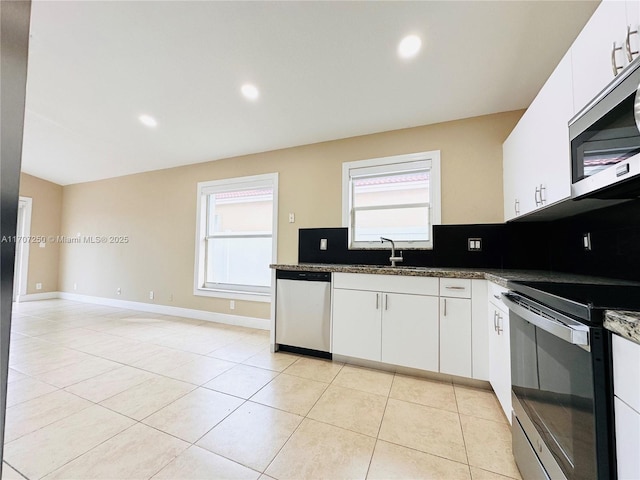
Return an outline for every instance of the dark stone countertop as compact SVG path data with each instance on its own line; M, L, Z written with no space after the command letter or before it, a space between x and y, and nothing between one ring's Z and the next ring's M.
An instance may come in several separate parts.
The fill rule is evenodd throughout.
M618 284L639 284L634 282L559 272L552 272L540 270L479 269L461 268L446 268L401 266L393 267L389 266L338 264L271 264L270 268L278 270L347 273L397 275L450 278L486 279L503 287L507 288L507 281L539 281L554 282Z
M631 285L640 285L636 282L559 272L552 272L540 270L478 269L460 268L443 268L429 267L358 265L321 264L274 264L269 267L277 270L372 274L397 275L428 277L478 279L484 279L506 288L509 281L532 281ZM635 342L640 344L640 312L607 311L605 315L605 328Z
M616 311L610 311L605 311L605 319L604 326L609 330L640 345L640 312Z

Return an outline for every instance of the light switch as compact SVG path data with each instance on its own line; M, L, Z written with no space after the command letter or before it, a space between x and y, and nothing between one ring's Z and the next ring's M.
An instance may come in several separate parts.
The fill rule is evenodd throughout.
M481 251L482 249L482 239L480 238L468 238L468 251Z
M320 240L320 250L327 250L328 242L326 238L324 238Z

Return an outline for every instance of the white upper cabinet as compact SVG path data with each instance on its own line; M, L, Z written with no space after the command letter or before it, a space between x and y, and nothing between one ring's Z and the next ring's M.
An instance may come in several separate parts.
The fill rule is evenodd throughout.
M568 123L573 115L572 80L571 58L568 54L563 58L503 145L504 212L506 221L569 197L571 186L570 153Z
M576 40L571 49L573 73L573 92L574 104L576 113L589 103L614 77L614 69L619 71L629 63L626 50L627 25L632 31L637 29L639 17L637 2L627 2L616 0L607 0L602 2ZM630 45L637 45L637 34L630 35ZM627 19L627 10L631 17Z

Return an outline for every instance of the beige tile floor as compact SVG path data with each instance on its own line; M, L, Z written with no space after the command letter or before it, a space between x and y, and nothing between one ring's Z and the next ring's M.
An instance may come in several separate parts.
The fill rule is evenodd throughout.
M492 391L372 370L289 354L269 352L267 332L193 320L59 300L15 304L12 329L3 479L259 479L419 479L495 479L520 478L511 453L510 429Z

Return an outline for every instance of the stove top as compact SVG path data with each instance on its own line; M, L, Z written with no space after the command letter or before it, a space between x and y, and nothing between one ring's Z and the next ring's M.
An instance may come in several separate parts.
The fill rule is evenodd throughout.
M604 310L617 310L640 311L640 286L629 285L591 284L524 281L522 282L509 282L509 289L538 301L551 308L580 319L596 323L602 323Z

